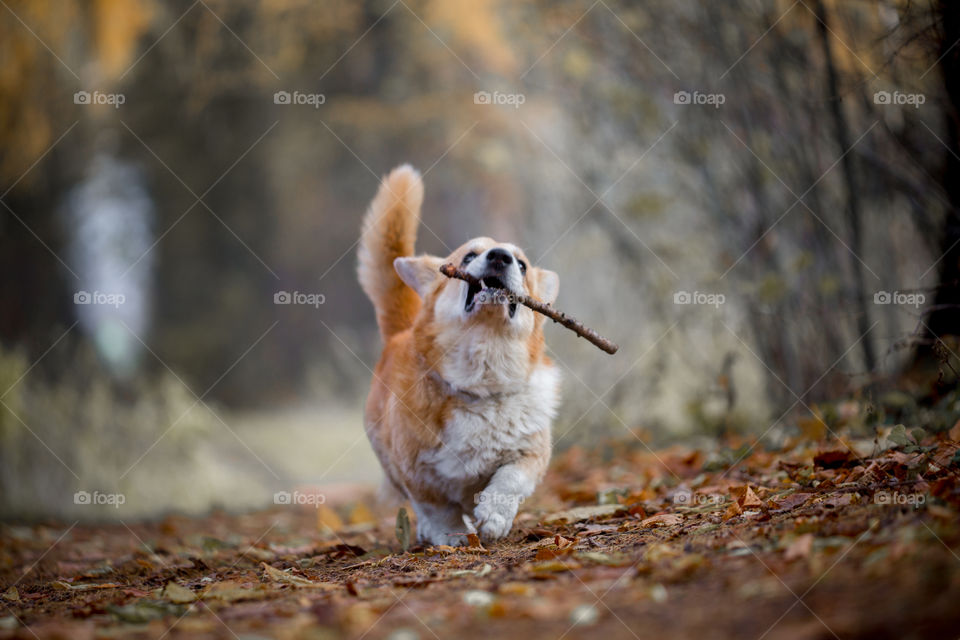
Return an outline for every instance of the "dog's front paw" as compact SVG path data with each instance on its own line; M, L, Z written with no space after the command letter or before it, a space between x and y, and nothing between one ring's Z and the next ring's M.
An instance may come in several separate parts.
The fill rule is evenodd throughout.
M434 546L441 545L458 546L466 543L466 534L472 531L464 520L460 506L424 504L415 506L417 514L417 538L422 543Z
M495 513L490 515L488 519L482 522L478 528L480 537L486 541L494 541L502 538L509 534L512 526L513 518L507 519L503 514Z
M487 541L499 540L509 534L518 509L519 500L514 497L501 494L491 494L481 493L479 502L474 511L474 517L480 538Z

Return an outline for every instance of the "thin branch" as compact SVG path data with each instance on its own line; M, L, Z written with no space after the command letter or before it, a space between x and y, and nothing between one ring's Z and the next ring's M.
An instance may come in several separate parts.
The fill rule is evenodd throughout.
M494 295L501 294L509 297L509 299L525 306L547 317L584 338L602 350L610 354L615 354L618 349L618 345L603 337L594 330L586 327L580 322L547 304L525 295L502 289L492 289ZM476 286L482 286L480 280L448 263L440 266L440 272L447 277L460 279Z

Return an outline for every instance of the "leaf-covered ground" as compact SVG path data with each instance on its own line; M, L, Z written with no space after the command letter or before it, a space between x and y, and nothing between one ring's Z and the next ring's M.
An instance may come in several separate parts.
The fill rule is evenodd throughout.
M523 505L512 535L497 544L401 550L394 512L371 510L369 500L316 510L291 507L243 515L216 514L202 520L173 516L154 523L3 525L0 541L0 638L491 638L816 638L956 638L960 632L960 425L938 437L896 426L879 438L792 442L776 452L734 441L709 453L676 447L652 453L637 442L588 451L576 447L558 456L536 496Z

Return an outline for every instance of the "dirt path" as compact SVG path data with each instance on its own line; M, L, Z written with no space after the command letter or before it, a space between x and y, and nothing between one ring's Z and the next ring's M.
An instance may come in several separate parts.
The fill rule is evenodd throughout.
M244 515L217 514L200 520L173 516L151 524L3 526L0 541L0 638L489 638L772 638L956 638L960 633L960 503L957 444L948 438L893 433L889 444L902 443L872 457L862 453L876 444L853 441L798 445L781 452L726 448L711 453L674 449L652 453L641 447L613 446L589 453L576 448L557 458L536 497L525 504L510 539L485 547L399 549L393 512L374 514L362 503L338 511L348 525L338 525L332 510L277 509ZM318 528L318 520L339 529L335 534Z

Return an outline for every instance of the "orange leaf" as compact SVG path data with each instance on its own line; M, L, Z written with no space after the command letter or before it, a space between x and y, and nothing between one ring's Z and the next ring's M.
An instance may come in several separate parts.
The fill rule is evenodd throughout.
M731 503L722 517L723 520L725 521L742 514L742 509L736 500Z

